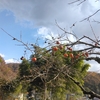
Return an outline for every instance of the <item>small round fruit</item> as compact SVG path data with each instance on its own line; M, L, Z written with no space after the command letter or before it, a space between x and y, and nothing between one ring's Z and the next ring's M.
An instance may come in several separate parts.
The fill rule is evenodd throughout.
M34 62L38 59L35 57L33 57L32 60Z
M65 52L64 57L68 57L68 54L66 53Z
M75 58L79 58L80 56L79 52L75 57Z
M56 41L56 44L60 44L60 42L58 41Z
M74 57L77 59L80 57L77 55Z
M53 47L53 51L57 51L58 49L58 47Z
M74 58L74 57L73 53L71 53L68 55L72 58Z
M61 45L58 47L61 49L63 49L63 46Z

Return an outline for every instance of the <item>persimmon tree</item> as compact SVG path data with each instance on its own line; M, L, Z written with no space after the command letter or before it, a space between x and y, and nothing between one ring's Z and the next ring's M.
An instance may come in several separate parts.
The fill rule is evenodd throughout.
M71 83L66 74L69 73L70 76L74 77L79 80L80 80L81 84L83 84L83 78L86 74L87 70L89 67L89 65L84 63L82 59L83 59L85 55L82 54L84 53L75 52L71 48L67 47L68 49L69 50L65 50L66 45L65 47L64 45L62 49L61 46L61 44L58 44L58 40L55 44L56 45L52 47L50 51L47 50L43 48L37 47L35 47L35 53L32 55L31 56L30 61L28 61L24 58L20 66L20 76L24 77L23 78L23 80L29 81L31 88L32 90L32 88L37 90L37 92L44 93L44 97L41 99L46 100L47 100L49 94L48 92L54 93L53 94L54 96L58 94L56 94L54 95L55 92L54 91L61 90L61 92L59 91L57 93L59 92L61 94L65 94L69 87L69 92L77 92L77 90L80 90L72 83ZM56 96L59 98L55 98L59 100L62 99L62 100L65 99L63 95L63 97ZM75 63L76 61L77 63L77 64ZM70 84L69 85L69 86L66 85ZM50 89L52 88L53 90ZM76 59L78 60L75 60ZM73 85L70 85L71 84Z
M6 85L9 87L9 85L14 86L19 86L14 83L20 84L19 83L24 87L26 85L26 90L28 90L28 88L34 89L38 92L45 94L40 97L44 100L47 100L49 96L50 93L52 93L52 96L55 98L58 94L65 93L67 89L68 91L67 92L71 92L76 90L77 88L77 92L81 90L83 93L89 95L89 98L92 99L95 97L100 98L100 95L99 95L95 93L91 90L86 90L84 87L84 78L88 70L89 66L89 65L84 62L84 60L88 61L90 60L94 60L100 64L100 56L99 58L100 52L99 53L100 47L100 41L96 36L94 32L93 28L91 24L90 18L96 14L100 11L100 9L99 9L91 15L86 18L84 18L81 22L86 20L89 22L94 38L90 38L90 37L86 35L79 38L72 32L69 32L67 31L63 28L58 25L56 21L56 23L57 27L64 32L62 33L64 34L60 34L56 37L51 36L51 39L46 39L44 43L46 44L46 47L40 47L39 45L33 44L30 43L30 44L25 43L21 40L14 37L10 34L5 31L5 30L1 28L4 32L10 36L14 40L19 42L23 44L26 48L26 50L28 50L32 53L30 57L30 59L26 59L23 55L21 58L22 62L20 65L19 71L19 75L17 79ZM78 5L80 5L88 0L76 0L72 2L69 2L69 4L78 3ZM70 38L71 35L74 39L74 43ZM57 100L61 99L65 99L59 96L59 98L56 98ZM74 23L71 28L75 26L75 23ZM94 21L96 20L93 21L99 23L99 21Z
M72 81L72 87L75 84L82 90L84 94L89 94L90 96L90 98L98 97L99 99L99 95L96 94L92 91L87 91L82 87L83 85L82 79L83 79L87 71L88 67L88 65L83 63L83 60L90 60L92 59L98 62L99 62L99 57L92 57L92 54L99 54L99 52L97 52L97 48L99 51L99 40L95 40L88 37L89 36L84 36L79 39L77 39L77 36L76 36L72 33L66 31L62 28L56 23L59 28L65 33L63 34L62 34L55 38L53 36L51 41L46 39L45 43L48 45L44 48L42 48L34 44L29 45L18 39L10 35L10 34L3 30L6 33L14 39L12 40L16 40L26 46L27 50L29 50L33 53L32 54L29 60L27 60L23 57L21 57L22 62L20 66L21 66L19 70L20 70L20 74L18 80L20 81L18 83L22 81L22 83L27 83L32 88L33 86L40 91L41 90L43 94L43 90L44 92L44 98L45 100L49 97L45 97L47 96L47 92L50 91L51 87L56 87L55 90L56 92L57 87L60 88L62 88L62 90L66 88L67 90L66 84L68 84L68 80L71 81ZM68 35L72 35L75 39L75 42L72 42L68 36ZM79 49L75 48L76 45L80 46L81 45L85 48ZM88 38L89 42L83 40ZM14 86L13 82L10 84ZM73 89L69 87L69 89ZM57 83L61 82L60 83L60 84ZM8 84L7 84L8 86L10 85ZM33 47L32 49L30 48ZM58 86L61 85L63 86ZM74 83L73 85L73 81ZM79 63L81 64L78 64ZM70 87L70 84L69 85Z
M56 37L52 37L51 35L51 39L46 39L46 41L44 42L46 45L46 47L40 47L39 45L33 44L29 44L25 43L21 40L14 37L10 34L6 32L6 31L2 29L3 31L15 40L23 44L26 48L28 50L32 53L30 57L30 59L26 59L26 58L22 56L21 58L22 62L19 69L19 73L18 80L23 86L27 83L28 87L26 88L36 89L37 92L40 92L45 95L40 96L43 100L47 100L49 97L49 92L51 92L53 97L53 95L55 92L55 95L54 96L62 93L66 93L66 90L69 90L69 92L75 91L77 87L77 90L80 90L84 93L82 94L87 94L91 97L88 98L92 98L96 97L100 98L100 96L92 91L91 90L89 91L85 90L84 86L84 82L83 80L88 70L89 66L89 65L84 62L83 60L93 60L98 61L99 57L95 56L97 57L93 56L96 54L96 55L100 53L96 51L100 48L99 44L99 40L96 40L91 38L87 36L83 36L80 38L76 38L78 37L73 34L75 33L67 32L65 29L61 28L56 22L56 25L65 33L61 34L60 34ZM74 42L68 37L72 36L75 39ZM77 46L82 46L82 48L77 48ZM61 98L57 98L58 100L60 99L64 100ZM60 90L57 92L55 91Z
M21 58L22 62L20 65L19 71L19 75L16 80L12 81L11 83L3 84L3 86L7 87L7 88L11 86L11 88L9 88L9 90L14 89L13 86L15 86L17 87L19 83L23 88L26 84L26 90L30 90L30 88L35 90L39 93L44 94L40 97L44 100L47 100L49 97L50 92L54 98L55 100L55 96L58 96L57 100L61 99L61 100L65 99L58 94L63 94L67 92L72 92L76 93L75 89L76 90L80 92L81 91L85 94L89 95L89 98L92 99L95 97L100 98L100 95L96 93L89 89L87 91L84 87L84 78L88 70L89 66L89 64L86 64L84 60L88 61L90 60L94 60L100 64L100 56L99 58L100 52L99 53L100 47L100 41L96 36L94 32L90 22L90 18L100 11L100 9L98 9L98 10L88 17L83 19L81 22L85 20L87 20L90 24L90 26L94 36L94 38L90 38L90 37L86 35L79 38L72 32L69 32L64 29L57 24L57 21L56 24L59 29L63 31L63 34L60 34L56 37L51 36L51 39L46 39L46 41L44 42L46 45L46 47L40 47L39 45L33 44L30 43L30 44L25 43L21 40L16 38L1 28L1 29L15 41L17 41L23 44L26 48L26 50L28 50L32 53L29 59L26 59L23 55ZM88 0L76 0L74 1L69 3L69 4L78 3L79 6L81 4ZM71 35L74 39L74 43L70 38ZM73 27L76 25L74 24L71 26Z

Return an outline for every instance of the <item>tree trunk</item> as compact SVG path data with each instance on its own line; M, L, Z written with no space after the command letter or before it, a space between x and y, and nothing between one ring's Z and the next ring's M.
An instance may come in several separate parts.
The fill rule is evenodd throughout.
M47 84L45 82L44 87L44 100L47 100L48 96L47 89Z

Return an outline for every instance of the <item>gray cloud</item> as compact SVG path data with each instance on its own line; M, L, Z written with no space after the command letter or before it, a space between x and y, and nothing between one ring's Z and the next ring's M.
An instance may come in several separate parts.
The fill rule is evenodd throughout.
M84 34L91 35L92 33L89 24L87 21L81 22L80 21L85 18L94 13L99 8L98 4L100 4L100 2L96 2L93 0L88 0L80 5L78 7L77 4L79 3L77 3L70 5L68 3L75 0L8 0L0 0L0 9L1 11L6 9L7 10L12 12L16 19L16 21L20 22L23 26L25 22L27 22L31 24L33 28L36 27L44 27L51 28L52 31L55 32L58 30L56 25L55 24L55 20L57 20L58 24L62 27L67 29L68 30L69 30L71 25L75 22L77 22L75 28L73 28L74 32L79 36L86 35ZM97 36L99 31L98 28L98 27L95 23L91 23L93 24L94 31L96 28ZM100 12L99 14L98 12L97 16L94 16L90 19L99 19Z
M14 15L17 18L15 19L22 20L26 20L31 22L31 21L37 25L47 25L53 23L55 19L59 21L60 22L65 22L65 24L68 20L70 22L76 19L77 19L78 16L76 15L81 14L77 8L76 10L75 6L69 6L68 3L70 0L8 0L10 1L6 0L0 0L0 9L6 9L12 11ZM80 16L81 18L81 15Z

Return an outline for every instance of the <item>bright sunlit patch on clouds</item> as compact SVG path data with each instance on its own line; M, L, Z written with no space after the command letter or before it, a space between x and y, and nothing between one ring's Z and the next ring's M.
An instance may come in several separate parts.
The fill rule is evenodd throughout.
M12 59L8 59L4 61L7 63L20 63L20 61Z
M52 36L53 37L55 38L57 35L53 33L50 29L45 27L42 27L38 29L38 35L39 35L44 39L48 39L52 40Z
M89 0L89 3L94 7L92 8L98 9L99 6L100 8L100 2L97 0Z
M7 63L20 63L20 61L15 59L8 59L4 61ZM5 58L5 55L1 53L0 52L0 56L3 58Z
M90 67L88 71L100 72L100 63L99 65L96 61L93 60L86 62L90 64Z

